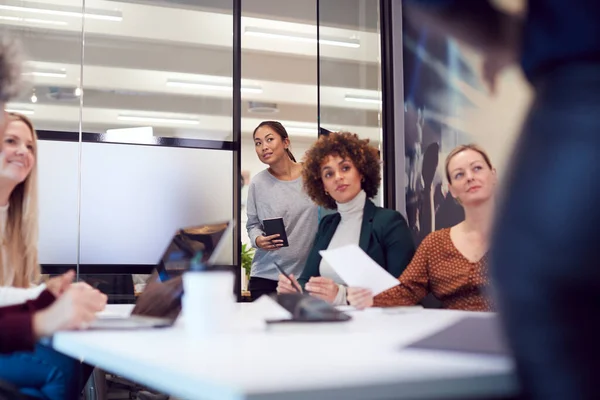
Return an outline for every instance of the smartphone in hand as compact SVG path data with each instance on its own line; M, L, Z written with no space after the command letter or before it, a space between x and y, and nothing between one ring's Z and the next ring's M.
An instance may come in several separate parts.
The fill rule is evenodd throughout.
M283 240L282 247L288 247L289 245L284 223L282 218L272 218L263 220L263 226L266 236L270 236L276 234L280 235L278 239Z

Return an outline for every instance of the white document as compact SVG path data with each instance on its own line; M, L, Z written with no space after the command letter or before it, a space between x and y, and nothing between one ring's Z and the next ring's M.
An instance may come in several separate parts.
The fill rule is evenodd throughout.
M320 251L321 256L326 260L348 287L360 287L372 290L374 296L399 284L398 278L393 276L374 261L357 245L348 245L331 250L326 250Z
M253 317L261 319L265 321L280 320L288 320L292 319L292 314L267 295L264 295L252 303L249 311Z

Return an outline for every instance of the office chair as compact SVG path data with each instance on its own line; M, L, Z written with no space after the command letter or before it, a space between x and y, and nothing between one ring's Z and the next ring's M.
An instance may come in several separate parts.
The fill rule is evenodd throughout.
M130 399L145 400L168 400L169 396L152 391L138 384L118 376L107 373L101 369L95 368L84 389L84 400L106 400L110 398L114 398L114 395L125 396Z

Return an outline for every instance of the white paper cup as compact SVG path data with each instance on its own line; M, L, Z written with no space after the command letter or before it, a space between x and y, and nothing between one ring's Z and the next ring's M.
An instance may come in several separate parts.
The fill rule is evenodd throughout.
M208 272L188 272L183 275L184 295L182 299L182 312L186 331L194 336L227 332L231 324L231 320L235 312L236 300L233 293L234 275L231 271L212 271Z

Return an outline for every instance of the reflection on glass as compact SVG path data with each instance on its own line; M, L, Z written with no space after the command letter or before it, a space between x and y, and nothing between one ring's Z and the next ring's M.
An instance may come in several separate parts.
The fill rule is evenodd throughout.
M26 57L23 72L23 77L26 84L20 96L8 105L9 109L26 115L31 118L38 130L52 130L59 129L68 132L79 132L80 91L78 91L82 60L82 30L84 13L82 0L65 0L59 5L52 1L27 1L5 0L0 5L0 29L4 33L19 39L25 51ZM115 15L113 11L108 10L103 14L101 9L90 11L90 17L108 18Z
M215 9L206 7L215 2L201 0L193 2L177 0L166 3L151 0L110 2L109 1L86 1L86 13L92 9L113 11L121 17L120 21L114 22L86 19L85 39L83 131L102 133L109 131L112 142L122 133L122 141L140 143L141 139L134 136L133 131L147 132L144 128L151 127L154 137L171 137L223 141L232 141L232 51L233 47L231 3L224 4Z
M317 106L317 49L316 2L312 1L282 0L270 3L268 8L264 8L264 2L259 0L243 0L242 5L242 87L245 81L253 82L262 88L262 93L250 93L242 91L242 114L241 163L243 176L241 221L242 231L242 242L246 244L250 242L246 231L247 213L245 207L249 184L256 175L269 166L260 161L255 150L252 134L255 128L263 121L269 120L281 122L289 136L290 148L296 160L301 161L306 151L318 137Z
M381 130L381 73L380 56L379 0L360 0L351 3L353 7L346 6L343 14L339 12L340 0L319 0L320 72L320 124L322 129L333 131L343 130L356 133L362 138L369 139L371 144L381 150ZM332 46L328 41L330 37L346 38L357 45L344 47ZM383 205L382 184L379 193L374 200L376 204Z

